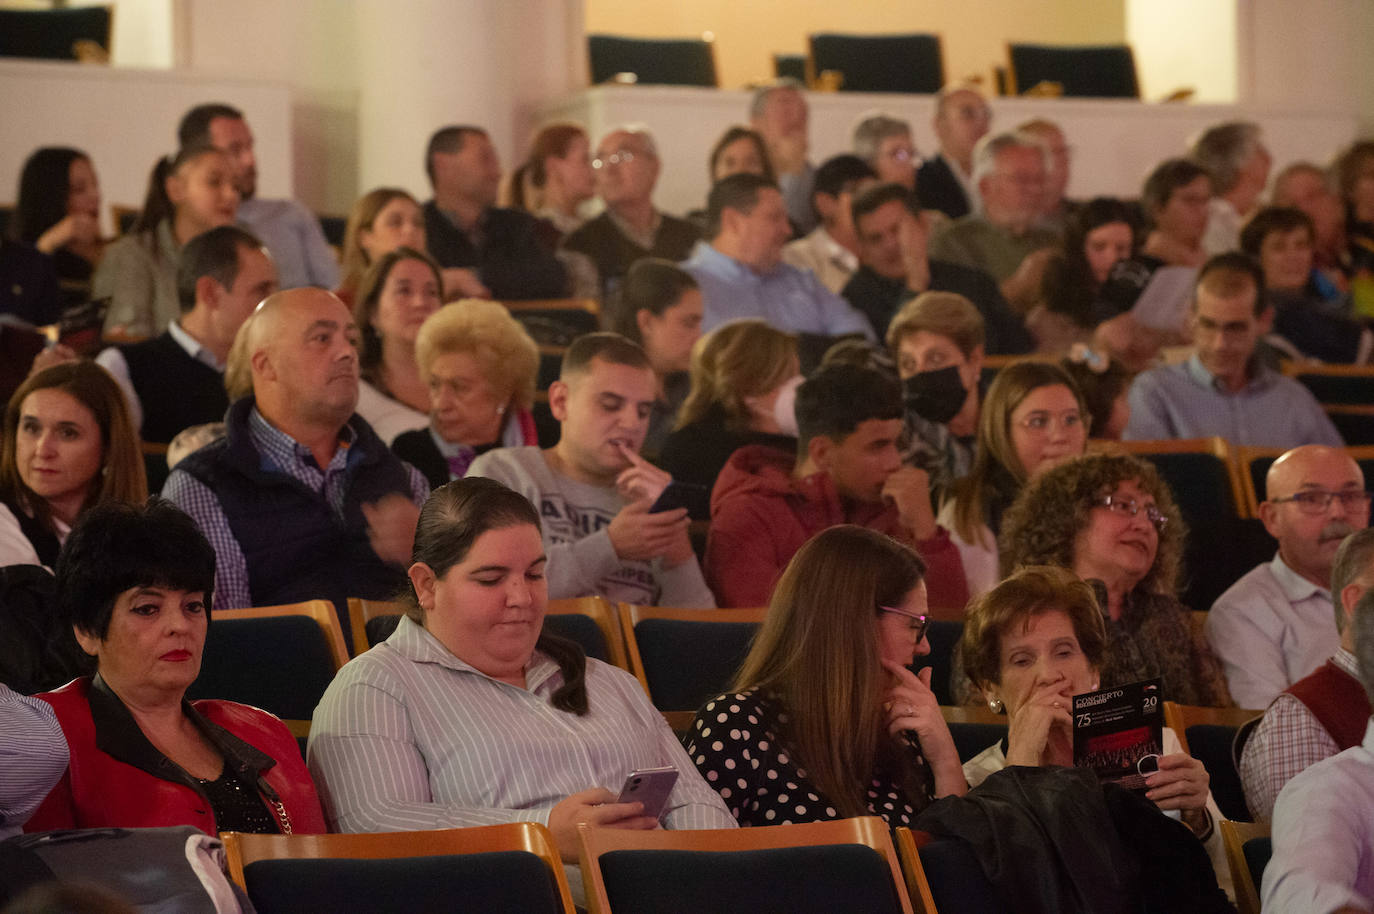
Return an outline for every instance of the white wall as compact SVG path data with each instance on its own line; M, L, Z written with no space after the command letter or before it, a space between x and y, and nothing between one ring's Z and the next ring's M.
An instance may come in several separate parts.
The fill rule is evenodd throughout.
M192 71L219 76L245 73L289 87L292 109L292 133L288 140L290 185L287 193L324 212L345 213L358 193L358 38L355 0L179 0L185 19L184 62ZM252 125L261 144L261 127Z
M174 71L96 67L57 62L0 60L0 184L0 202L12 202L23 162L35 148L45 145L70 145L85 150L93 160L103 190L102 218L108 219L109 204L142 206L150 170L158 157L176 151L175 128L182 114L196 103L220 98L242 107L258 132L259 184L263 196L288 195L291 181L288 170L292 117L289 92L283 85L202 76Z
M475 124L488 130L507 172L523 157L536 106L547 99L566 96L583 84L581 5L574 0L413 0L399 16L394 0L356 0L359 47L357 69L368 76L359 84L359 192L383 184L400 185L423 199L431 194L422 164L425 147L433 130L448 124Z
M1248 75L1253 98L1268 106L1297 110L1315 108L1352 114L1361 119L1366 135L1374 133L1374 24L1374 3L1369 0L1301 0L1300 4L1286 0L1237 0L1242 46L1248 48L1253 64Z
M1143 99L1157 100L1180 88L1189 87L1196 89L1195 102L1232 103L1245 100L1239 93L1237 46L1237 13L1235 0L1125 0L1126 40L1133 46Z

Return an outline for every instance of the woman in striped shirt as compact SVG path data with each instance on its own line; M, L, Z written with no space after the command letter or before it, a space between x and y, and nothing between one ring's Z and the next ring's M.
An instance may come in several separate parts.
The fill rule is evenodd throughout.
M567 864L576 863L578 825L647 829L660 825L636 803L617 803L614 790L636 769L673 766L681 773L660 820L668 828L730 827L735 824L716 793L704 783L664 720L630 674L584 656L576 644L541 630L547 599L544 549L537 512L526 499L492 479L469 477L436 489L421 512L410 575L412 586L407 613L391 638L341 669L315 711L308 753L310 767L321 785L330 825L343 832L433 829L532 820L548 825Z

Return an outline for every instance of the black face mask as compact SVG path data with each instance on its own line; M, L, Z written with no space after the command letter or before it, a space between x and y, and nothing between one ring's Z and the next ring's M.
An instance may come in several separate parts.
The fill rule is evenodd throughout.
M907 408L928 421L945 425L960 412L967 398L967 391L960 377L958 365L945 368L917 373L904 381L904 402Z

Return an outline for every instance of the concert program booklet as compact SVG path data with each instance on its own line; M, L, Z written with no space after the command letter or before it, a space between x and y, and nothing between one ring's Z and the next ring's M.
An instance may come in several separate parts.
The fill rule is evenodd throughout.
M1163 709L1161 697L1161 679L1152 679L1073 696L1073 753L1075 766L1090 768L1105 782L1116 783L1128 789L1143 791L1146 787L1144 776L1158 769L1158 758L1162 752Z

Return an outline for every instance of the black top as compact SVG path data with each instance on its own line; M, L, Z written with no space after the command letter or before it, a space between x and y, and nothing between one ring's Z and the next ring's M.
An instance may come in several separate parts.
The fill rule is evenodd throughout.
M57 277L52 261L37 250L17 241L0 238L0 314L11 314L34 326L43 326L57 322L61 315L62 300Z
M1035 342L1021 320L1010 308L993 278L980 270L944 261L930 260L928 264L930 273L929 290L957 293L965 297L978 309L985 322L985 352L989 355L1017 355L1032 352ZM900 306L916 295L902 280L887 279L865 265L859 268L840 293L868 318L880 340L884 339L891 320Z
M717 403L700 419L670 433L664 442L658 458L659 465L671 474L675 481L690 483L711 488L734 450L747 445L756 444L767 445L795 454L798 440L790 436L749 431L734 431L727 426L723 409Z
M566 271L550 249L540 242L537 220L526 212L493 207L484 212L479 225L480 245L459 228L430 201L423 206L428 251L441 266L475 269L496 300L559 299L567 294L568 282Z
M1155 271L1168 264L1163 260L1143 253L1115 264L1092 306L1087 326L1094 326L1131 310L1151 280Z
M769 693L756 689L744 693L724 694L704 704L689 728L686 751L741 825L756 826L811 822L843 818L830 801L810 782L800 762L789 749L786 733L789 717L779 701ZM911 826L918 812L928 806L934 797L934 777L917 746L909 736L902 744L913 766L916 783L924 786L922 793L911 795L903 778L889 765L879 764L865 788L865 801L870 814L880 816L890 827Z
M661 222L652 247L647 249L628 238L618 229L607 211L588 221L564 238L562 246L568 250L583 254L590 258L597 268L604 300L613 293L633 263L642 258L652 256L678 262L687 259L702 233L691 223L666 214L660 214Z
M397 436L391 444L391 450L398 457L413 466L423 474L433 489L445 484L453 478L446 458L439 450L428 428L410 430ZM473 447L474 456L479 456L496 447L502 446L500 441Z
M244 833L269 834L280 832L280 824L264 805L263 799L254 788L249 787L226 765L219 778L214 780L196 779L212 808L218 829L222 832L232 831Z
M222 420L229 404L222 373L191 356L171 335L168 330L155 338L119 348L127 364L132 385L141 405L143 414L140 436L144 442L168 444L184 429L197 425Z
M1306 289L1298 292L1265 291L1266 299L1274 309L1274 331L1298 349L1302 355L1334 363L1353 363L1358 356L1363 328L1359 322L1341 313L1339 308L1324 302L1314 291Z
M962 185L941 156L934 156L921 164L916 177L916 193L922 207L941 211L953 220L968 214L971 210L969 201Z

